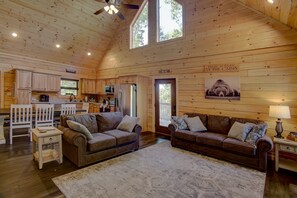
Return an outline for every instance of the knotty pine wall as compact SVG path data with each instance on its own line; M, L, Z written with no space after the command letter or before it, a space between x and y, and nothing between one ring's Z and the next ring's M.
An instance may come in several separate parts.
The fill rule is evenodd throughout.
M178 1L183 4L185 29L183 38L168 41L160 43L156 43L156 24L155 1L149 0L149 45L136 49L129 49L129 28L133 15L126 16L127 20L123 21L119 28L117 36L107 52L97 71L97 78L110 78L122 75L139 74L150 77L149 95L148 99L149 105L149 113L148 129L154 131L154 98L153 83L154 79L174 77L177 81L177 114L181 115L187 112L196 112L237 117L260 119L266 121L269 125L268 133L274 136L275 118L268 117L269 105L281 104L290 106L291 114L291 119L282 120L285 131L297 131L297 31L248 7L236 1L224 0L214 1L204 0ZM241 101L223 100L204 99L204 82L206 78L219 77L226 76L241 76ZM205 73L202 67L206 64L234 64L239 65L239 72L211 73ZM160 74L159 69L170 69L171 73L167 74Z

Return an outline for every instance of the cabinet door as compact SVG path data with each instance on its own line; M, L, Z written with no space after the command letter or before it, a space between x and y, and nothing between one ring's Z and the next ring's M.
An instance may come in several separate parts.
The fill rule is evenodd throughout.
M31 89L31 80L32 72L28 71L18 70L16 70L16 79L17 89Z
M17 101L17 104L31 104L31 90L26 89L28 90L23 89L25 90L21 89L18 89L16 93L17 99L16 97Z
M37 91L46 91L47 89L47 74L35 73L33 73L32 78L33 78L32 81L33 82L32 86L32 90Z
M105 85L105 80L97 80L96 83L96 93L100 94L104 94L105 92L105 90L104 90L106 83Z
M82 93L89 94L95 94L96 92L96 80L90 79L82 79Z
M47 78L47 91L58 92L60 91L60 85L61 77L56 75L48 75Z

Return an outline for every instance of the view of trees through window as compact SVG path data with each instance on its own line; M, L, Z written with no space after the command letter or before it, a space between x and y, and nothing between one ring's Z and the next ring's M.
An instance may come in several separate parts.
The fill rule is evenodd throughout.
M77 80L61 79L61 85L60 83L61 89L61 95L66 96L64 95L69 95L74 94L72 95L77 95L78 87L78 82Z
M158 22L159 26L158 27L158 41L163 41L175 38L182 37L183 35L183 20L182 7L179 3L174 0L158 0L158 15L159 13Z
M141 12L138 16L137 20L135 22L132 27L132 48L135 48L143 46L148 44L148 5L147 0Z

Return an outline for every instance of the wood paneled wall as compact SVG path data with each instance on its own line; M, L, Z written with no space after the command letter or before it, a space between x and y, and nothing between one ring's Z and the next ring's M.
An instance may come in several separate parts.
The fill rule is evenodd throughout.
M185 37L160 43L156 43L155 1L149 0L149 28L149 45L136 49L129 49L129 27L133 16L127 16L127 20L120 25L118 35L107 52L98 70L97 77L116 77L120 75L139 74L150 76L151 82L148 100L150 105L149 112L149 130L154 130L154 105L153 79L158 78L176 77L177 81L177 109L179 115L188 112L197 112L211 114L260 119L266 121L269 125L269 134L274 135L275 119L268 117L269 105L278 104L290 106L292 119L282 120L285 131L297 131L297 31L260 13L246 7L236 1L222 0L216 1L202 0L182 1L184 8ZM204 99L204 82L206 78L223 76L241 76L241 101L223 100ZM206 64L234 64L239 65L239 72L211 73L205 73L202 68ZM168 69L172 72L166 74L160 74L159 69Z

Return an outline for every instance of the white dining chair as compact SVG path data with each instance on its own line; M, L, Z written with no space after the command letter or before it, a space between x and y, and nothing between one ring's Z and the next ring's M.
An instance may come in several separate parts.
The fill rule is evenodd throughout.
M14 143L13 142L13 138L16 137L28 136L30 137L30 141L32 141L32 105L12 104L10 108L10 144ZM28 134L18 134L14 135L14 129L28 129Z
M83 112L81 113L88 113L89 111L89 103L87 103L83 102L82 109L83 110L85 111Z
M76 104L61 104L61 115L67 115L76 114Z
M36 104L35 107L35 126L36 128L42 126L53 126L54 122L54 104Z

